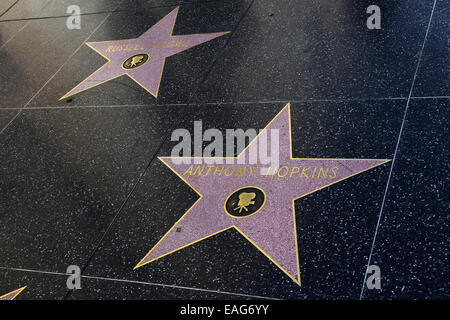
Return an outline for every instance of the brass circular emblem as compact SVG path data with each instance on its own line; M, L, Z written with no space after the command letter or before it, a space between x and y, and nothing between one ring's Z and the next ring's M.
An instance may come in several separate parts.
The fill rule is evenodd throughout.
M266 196L263 190L260 188L252 186L248 186L239 189L235 191L225 200L224 207L226 213L234 218L243 218L248 217L256 213L261 210L264 205L266 201Z
M125 60L122 65L123 68L128 70L129 69L134 69L139 67L146 63L149 59L149 55L146 53L141 53L132 56Z

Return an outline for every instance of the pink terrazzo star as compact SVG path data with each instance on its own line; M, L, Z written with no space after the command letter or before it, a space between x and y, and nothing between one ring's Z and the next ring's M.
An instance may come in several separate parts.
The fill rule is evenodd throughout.
M182 217L138 264L137 268L187 246L233 227L253 244L294 281L300 285L300 276L294 206L294 200L390 161L385 159L313 159L293 158L291 152L290 111L289 103L269 124L264 130L279 129L279 172L271 174L262 174L259 169L267 165L252 164L247 167L259 167L251 173L241 174L236 171L230 175L230 165L223 163L224 171L213 174L213 168L207 175L198 173L203 164L175 164L170 157L159 158L201 196ZM233 209L230 214L226 212L225 204L229 196L245 187L255 187L262 190L266 197L264 204L252 209L251 198L245 198L248 194L239 198L246 207L248 213L257 210L250 215L237 217L239 210ZM240 160L249 164L249 146L236 159L236 164ZM250 145L255 144L264 136L262 131ZM267 134L267 145L271 146L271 134ZM237 200L229 204L239 208ZM193 169L200 165L196 175ZM243 168L245 164L234 165Z
M16 298L26 287L26 286L23 287L18 289L4 295L0 296L0 300L12 300Z
M109 61L61 98L60 100L81 92L123 75L127 75L156 98L158 93L165 61L166 58L193 47L228 33L224 32L187 35L172 35L172 33L179 8L179 6L139 37L135 39L118 40L86 43L90 47Z

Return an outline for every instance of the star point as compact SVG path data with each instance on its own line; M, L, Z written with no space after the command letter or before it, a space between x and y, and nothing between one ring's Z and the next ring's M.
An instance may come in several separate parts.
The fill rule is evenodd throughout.
M13 300L28 286L24 286L11 292L4 295L0 296L0 300Z

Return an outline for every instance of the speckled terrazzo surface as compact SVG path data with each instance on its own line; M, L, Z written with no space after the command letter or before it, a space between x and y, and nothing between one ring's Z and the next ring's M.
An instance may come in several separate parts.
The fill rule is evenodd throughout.
M6 0L0 2L0 272L0 296L27 286L15 299L330 299L450 299L450 274L448 258L450 228L449 175L450 45L450 2L442 0L376 1L381 9L381 30L368 30L366 9L374 1L312 1L228 0L224 1L144 0ZM280 130L280 164L290 171L271 178L233 175L194 176L187 165L174 165L169 157L177 142L170 137L180 127L195 137L194 121L201 121L203 129L261 129ZM106 63L113 64L119 50L122 55L114 70L122 71L123 49L137 55L147 53L149 61L135 63L145 81L125 76L98 75L82 85L83 91L59 100ZM259 207L246 217L232 217L238 200L229 204L231 215L226 213L226 198L235 191L252 185L262 189L264 199L256 198ZM81 290L68 290L66 270L70 264L82 268ZM67 9L69 5L78 5L82 12L80 29L67 29ZM381 289L367 289L367 265L377 265L381 272ZM116 44L91 48L83 43L126 39ZM315 166L326 170L328 176L311 180ZM157 24L144 44L132 42ZM234 156L243 151L237 147Z

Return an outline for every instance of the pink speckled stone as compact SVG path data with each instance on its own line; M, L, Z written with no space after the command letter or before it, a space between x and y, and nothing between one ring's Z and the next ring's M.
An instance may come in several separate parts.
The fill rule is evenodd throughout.
M24 287L22 287L7 294L0 296L0 300L12 300L18 295L26 288Z
M165 58L223 35L228 32L172 36L172 32L178 12L178 7L177 7L138 38L114 41L94 42L86 43L91 47L110 61L97 70L81 83L66 94L61 99L68 97L122 75L128 75L145 89L150 92L153 96L157 97L163 69ZM126 70L122 68L123 62L130 57L140 53L147 53L150 59L143 65L134 69L130 69ZM108 51L108 47L115 46L128 45L137 50ZM179 42L184 46L173 46L164 48L159 44L170 41Z
M161 158L169 167L182 177L202 196L191 208L144 258L137 267L219 232L230 227L234 227L244 235L280 268L296 282L300 284L300 274L298 260L297 238L293 205L293 200L384 163L389 160L341 159L292 159L290 153L290 112L288 104L264 130L279 129L280 166L295 167L337 167L336 175L331 178L301 178L298 173L289 178L290 173L284 178L263 175L258 168L250 177L247 173L243 176L205 175L197 176L183 175L192 164L175 164L171 158ZM256 186L264 190L266 197L266 202L260 211L253 215L243 218L234 218L224 212L224 203L228 196L238 189L248 186ZM238 159L244 158L248 166L267 167L260 164L248 164L248 156L249 148L239 155ZM258 143L262 133L252 143ZM270 144L270 132L267 136Z

